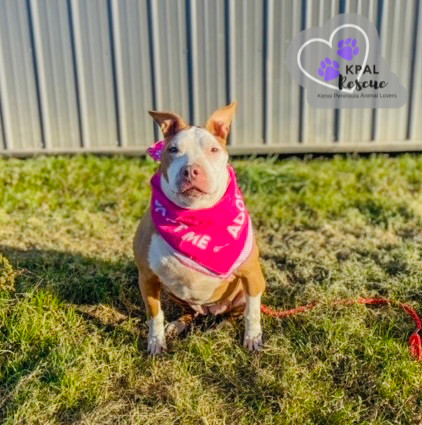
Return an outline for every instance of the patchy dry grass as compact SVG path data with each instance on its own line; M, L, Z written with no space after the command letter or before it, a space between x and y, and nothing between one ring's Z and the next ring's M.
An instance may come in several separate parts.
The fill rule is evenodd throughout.
M347 307L323 308L286 320L264 317L265 350L252 356L241 348L242 322L233 328L216 329L211 318L198 325L184 338L171 342L169 354L157 360L145 355L147 329L132 258L131 241L138 220L149 201L149 178L156 166L145 160L83 156L0 161L0 290L0 421L5 424L55 423L104 424L418 424L422 423L422 366L410 358L406 343L413 324L400 312L390 308ZM263 302L279 308L289 308L317 300L327 302L340 297L383 296L409 303L422 311L422 156L405 155L394 158L382 156L309 160L237 160L235 166L257 229L268 288ZM166 319L177 317L177 308L165 302Z

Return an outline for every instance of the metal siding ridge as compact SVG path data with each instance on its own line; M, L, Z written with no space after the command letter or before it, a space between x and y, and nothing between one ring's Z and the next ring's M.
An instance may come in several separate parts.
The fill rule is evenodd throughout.
M422 140L422 4L419 2L419 11L416 23L418 32L416 42L414 71L413 74L413 91L411 99L410 120L410 138L414 140Z
M267 118L266 143L287 145L299 143L300 101L300 86L291 76L287 69L286 62L286 54L289 43L301 30L301 3L287 0L273 2L272 0L268 12L271 30L269 34L270 40L270 55L267 71Z
M226 91L227 82L225 44L224 0L216 0L212 4L206 0L196 0L194 9L191 9L191 19L195 24L191 34L192 41L193 75L194 106L195 110L194 117L194 123L200 125L204 125L212 112L217 109L226 105Z
M47 149L51 147L75 147L80 145L80 133L78 117L76 94L76 84L73 72L72 56L68 10L66 0L58 0L50 4L36 0L30 0L33 17L34 38L36 47L40 93L40 100L44 126L45 145Z
M4 132L3 119L2 109L1 90L0 93L0 152L7 150L8 147L7 144L6 140L4 136Z
M148 63L149 55L149 41L147 9L147 0L140 0L136 2L122 2L118 0L112 0L112 17L114 50L115 54L117 95L118 99L118 111L121 133L121 146L148 146L154 139L152 120L147 111L153 108L153 84L151 72L151 68Z
M160 110L162 107L162 92L161 88L160 81L157 77L160 69L161 69L161 65L158 45L159 45L160 36L158 19L158 9L157 11L158 4L155 0L150 0L151 12L151 30L153 46L152 50L152 60L154 64L155 73L154 77L155 81L155 98L156 104L155 106L156 110Z
M372 135L372 108L366 108L364 109L343 109L339 110L339 143L354 143L358 141L362 142L363 141L370 142ZM345 13L356 13L365 17L375 25L376 25L377 13L377 0L346 0L345 7Z
M303 144L307 145L324 143L331 144L335 141L335 110L327 110L315 109L308 104L306 90L304 90L303 115L304 113L302 125ZM340 5L339 0L307 0L307 9L308 13L306 21L306 28L318 26L320 27L324 25L328 19L338 14Z
M410 81L409 79L412 60L412 42L411 31L415 8L415 4L414 0L408 0L405 8L402 3L388 0L384 2L382 28L381 34L382 48L382 54L388 65L391 71L395 73L402 85L408 90ZM375 136L376 141L405 140L407 135L408 110L407 103L400 108L388 109L376 109L376 119ZM409 31L403 31L404 27Z
M226 0L227 8L225 9L226 15L226 33L228 36L226 39L226 45L228 62L227 65L228 69L227 94L228 98L227 103L237 100L235 97L235 86L236 74L235 70L236 66L235 43L235 0ZM237 120L235 116L234 122L231 127L230 135L228 144L233 146L237 145L238 140L237 135L237 126L236 124ZM239 111L239 105L238 103L236 117Z
M106 0L92 0L88 2L81 0L71 0L75 39L76 61L80 98L82 128L83 138L85 146L117 146L117 129L115 105L112 71L110 30L109 32Z
M264 65L264 108L263 112L264 126L264 138L263 142L267 144L269 140L274 140L273 135L273 67L274 45L274 0L265 0L264 17L264 43L263 47L264 51L263 57ZM277 49L278 51L280 47L280 44L276 43Z
M154 37L153 44L153 51L155 70L156 109L176 112L182 116L187 121L190 115L189 106L187 44L185 3L181 0L160 0L151 2L152 10L152 32Z
M187 35L188 59L189 96L189 102L190 116L189 118L190 124L198 124L199 108L199 98L203 96L204 91L204 87L199 85L199 69L200 65L198 61L198 39L197 16L197 6L200 1L192 1L186 0L186 10L188 31Z
M234 99L238 100L238 108L234 124L237 145L254 143L258 146L263 144L264 123L263 116L264 99L263 92L264 79L263 72L263 54L262 50L264 33L263 28L264 14L263 3L252 0L234 2L235 25L234 52L236 59L234 71L235 77L233 92Z
M34 67L29 27L29 19L26 1L22 0L9 1L5 0L0 0L0 87L2 107L3 128L8 150L27 148L33 149L42 148L42 138Z

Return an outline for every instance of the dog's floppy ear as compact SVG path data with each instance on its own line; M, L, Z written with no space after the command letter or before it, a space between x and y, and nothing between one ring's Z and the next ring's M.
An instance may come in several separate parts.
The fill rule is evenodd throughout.
M162 112L154 111L150 110L149 113L152 117L157 123L159 125L164 136L166 138L175 134L179 131L187 127L188 126L180 116L174 113L168 112Z
M232 103L224 107L217 110L212 114L208 120L205 128L212 134L216 137L224 144L226 144L230 129L230 127L237 105L236 101L233 101Z

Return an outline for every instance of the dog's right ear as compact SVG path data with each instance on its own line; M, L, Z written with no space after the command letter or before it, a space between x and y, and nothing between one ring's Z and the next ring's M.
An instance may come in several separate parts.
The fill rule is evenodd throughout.
M174 113L169 112L165 112L151 111L150 109L149 113L155 121L159 125L162 132L165 138L169 137L175 134L179 131L187 127L188 126L180 116Z
M215 111L208 120L205 127L209 132L215 136L222 145L226 146L228 136L230 131L230 127L236 110L237 102L233 101L232 103Z

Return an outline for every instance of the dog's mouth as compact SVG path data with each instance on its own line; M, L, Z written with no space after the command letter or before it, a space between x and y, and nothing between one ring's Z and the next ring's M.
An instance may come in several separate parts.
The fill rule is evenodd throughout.
M206 189L205 185L202 185L198 182L186 180L183 180L179 183L178 188L179 194L185 197L192 198L197 198L202 196L208 194L208 191Z
M190 186L192 187L189 187L180 191L179 193L184 196L186 197L193 198L197 198L207 194L205 191L195 186Z

